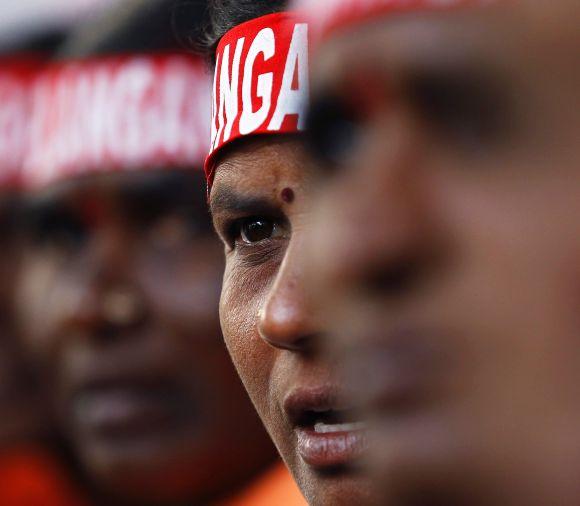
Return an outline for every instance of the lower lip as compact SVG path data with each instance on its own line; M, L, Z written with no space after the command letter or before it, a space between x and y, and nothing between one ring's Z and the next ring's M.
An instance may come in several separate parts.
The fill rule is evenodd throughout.
M314 428L297 428L298 447L298 451L303 460L312 467L321 469L346 466L354 464L362 455L365 451L367 446L367 435L365 430L361 429L346 431L320 433L315 431Z

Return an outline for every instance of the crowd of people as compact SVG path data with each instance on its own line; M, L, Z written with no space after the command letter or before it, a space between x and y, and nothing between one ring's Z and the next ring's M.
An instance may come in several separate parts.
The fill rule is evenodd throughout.
M576 0L123 0L68 32L0 50L0 506L574 506L580 504L580 296L580 3Z

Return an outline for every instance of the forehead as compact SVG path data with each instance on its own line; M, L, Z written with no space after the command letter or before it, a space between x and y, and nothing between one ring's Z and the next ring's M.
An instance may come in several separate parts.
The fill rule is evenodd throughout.
M491 62L512 68L515 58L518 64L552 58L555 54L568 59L568 65L577 58L580 36L578 28L580 21L580 2L573 0L557 0L550 2L539 0L499 0L491 5L444 11L419 11L411 13L391 13L343 30L327 41L319 49L314 66L315 86L327 85L340 74L347 76L356 72L353 66L370 68L388 63L390 69L416 63L443 64L455 58L482 58L482 63Z
M226 188L230 191L247 194L276 192L281 185L304 186L310 176L306 163L306 159L302 144L299 138L295 136L265 136L263 137L245 138L233 144L218 162L210 197L212 201L215 194Z

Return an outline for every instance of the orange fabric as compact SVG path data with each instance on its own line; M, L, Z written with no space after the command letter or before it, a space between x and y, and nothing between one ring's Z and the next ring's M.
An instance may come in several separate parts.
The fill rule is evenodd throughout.
M238 496L229 501L225 502L222 506L307 506L306 502L287 468L283 464L279 464L264 475L256 482L250 486Z
M0 452L0 505L5 506L86 506L67 479L65 474L58 464L48 453L35 449L28 449L8 452Z

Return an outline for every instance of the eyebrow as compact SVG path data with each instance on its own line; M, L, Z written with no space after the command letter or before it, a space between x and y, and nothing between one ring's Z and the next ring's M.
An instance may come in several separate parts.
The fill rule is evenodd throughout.
M264 197L251 196L242 194L231 187L220 187L213 190L210 200L210 211L213 216L218 212L228 212L244 214L261 213L273 213L280 212L278 208L268 199Z
M69 216L73 213L64 202L59 201L56 199L35 199L31 201L25 201L22 206L19 216L20 226L20 231L24 238L39 231L45 231L48 221L53 220L62 220L65 216Z

